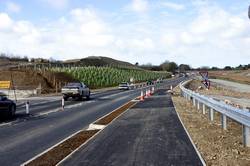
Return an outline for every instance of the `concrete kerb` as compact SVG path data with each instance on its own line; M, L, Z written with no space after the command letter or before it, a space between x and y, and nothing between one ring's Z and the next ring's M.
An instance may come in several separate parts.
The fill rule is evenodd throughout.
M91 138L81 145L76 149L73 151L62 160L58 163L55 165L58 166L68 159L69 158L75 153L82 147L86 144L98 134L105 129L108 125L112 124L115 120L121 116L126 112L132 107L138 103L135 103L132 105L130 107L120 114L115 118L107 125L103 125L95 124L97 122L101 119L104 118L117 110L121 108L127 104L132 101L132 100L128 102L119 107L108 114L101 117L97 119L97 120L90 124L88 129L86 130L94 130L90 128L92 127L96 127L97 130L99 128L100 131L99 131L93 136Z
M99 118L89 125L89 128L87 130L93 129L92 130L94 129L92 128L100 129L100 131L99 131L93 136L91 138L81 145L67 156L62 160L60 162L55 165L58 166L68 159L69 158L75 153L82 147L86 144L97 135L102 131L109 125L113 123L117 119L121 116L131 108L137 104L140 101L135 99L139 97L137 97L128 102L117 108L111 112ZM123 112L115 118L107 125L103 125L95 124L97 122L103 118L104 118L117 110L121 108L130 102L132 101L136 102Z
M81 130L80 130L76 132L65 138L59 142L49 148L35 156L27 161L21 164L20 166L24 166L28 164L39 157L46 153L60 144L64 142L74 136L83 131L85 130L83 129Z
M104 125L96 124L98 121L108 116L119 109L126 105L130 102L137 102L131 106L126 110L119 115L111 121L111 123L119 117L124 113L130 108L134 106L134 105L139 101L135 99L137 98L135 98L133 99L128 102L117 108L111 112L99 118L89 125L89 128L86 130L91 130L91 128L92 127L93 127L92 129L96 129L94 127L97 127L97 129L100 128L104 128L108 125Z
M84 131L88 130L89 128L85 129L82 129L72 134L59 142L42 152L38 154L32 158L25 162L20 165L23 166L24 166L28 164L34 160L38 158L49 151L56 147L67 140L81 132ZM99 128L95 130L99 130L98 132L91 137L76 149L73 151L57 164L58 165L64 161L72 155L83 146L88 142L91 140L104 129L107 125L101 125L103 126L98 125L94 127ZM105 115L98 119L89 125L93 124L103 118L107 116L118 109L132 101L130 101L117 108L108 114ZM118 116L112 120L110 124L124 113L129 109L129 108L123 112ZM134 106L137 103L133 104L130 108Z

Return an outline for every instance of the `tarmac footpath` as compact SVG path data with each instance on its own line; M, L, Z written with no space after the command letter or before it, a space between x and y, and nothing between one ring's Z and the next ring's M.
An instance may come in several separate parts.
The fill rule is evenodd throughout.
M154 95L144 101L139 103L127 111L107 127L94 138L77 151L60 165L103 166L163 166L174 165L178 166L183 165L187 165L196 166L203 165L203 161L200 157L188 136L180 121L176 112L170 95L166 93L165 89L160 90Z

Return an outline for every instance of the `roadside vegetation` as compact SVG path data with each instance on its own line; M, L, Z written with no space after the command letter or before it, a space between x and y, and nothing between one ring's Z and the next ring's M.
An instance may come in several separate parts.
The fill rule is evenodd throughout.
M155 80L159 78L169 78L171 77L170 73L163 71L151 71L140 69L117 68L111 67L99 67L92 66L88 67L84 67L62 68L53 68L52 71L55 72L64 72L70 75L75 79L83 82L90 86L90 88L95 88L108 87L117 86L119 83L124 82L129 82L131 78L132 78L134 82L141 82L151 80Z
M127 62L116 60L108 57L92 56L80 59L73 59L64 61L56 60L52 58L48 59L40 58L28 58L27 56L23 56L11 54L0 53L0 69L3 73L0 73L0 80L13 80L13 86L17 89L27 89L42 88L41 92L44 93L59 92L61 88L69 82L76 81L80 81L85 83L92 89L117 86L120 82L130 82L132 77L134 83L142 82L152 80L170 78L172 74L188 71L192 68L188 65L184 64L179 65L174 62L166 61L159 65L145 64L140 64L137 62L134 64Z

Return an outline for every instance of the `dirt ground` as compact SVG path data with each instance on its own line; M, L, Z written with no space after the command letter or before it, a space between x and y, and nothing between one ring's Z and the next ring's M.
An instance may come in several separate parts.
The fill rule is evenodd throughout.
M250 70L234 70L230 71L209 71L209 77L212 78L224 79L226 80L233 81L241 83L250 84Z
M43 91L41 92L45 94L54 92L56 88L57 85L58 89L65 85L66 82L70 82L75 80L68 75L64 73L41 72L39 72L32 70L16 70L12 69L14 70L1 70L0 75L0 81L13 81L15 89L26 90L35 89L39 87L40 84Z
M240 93L218 85L219 84L213 83L212 82L210 89L208 90L206 90L199 80L193 80L187 85L187 89L188 88L192 90L201 94L208 95L214 95L229 96L239 98L245 98L250 99L250 93ZM203 88L198 88L201 86Z
M191 102L189 102L182 97L180 97L180 89L176 87L175 92L176 95L173 96L173 100L176 110L179 114L192 139L202 156L208 166L216 165L225 166L223 165L236 166L245 166L250 165L250 148L243 147L242 140L242 126L234 121L228 119L227 130L225 131L222 129L220 121L220 114L215 112L214 120L213 122L209 121L208 116L208 111L204 116L201 110L199 111L193 107Z

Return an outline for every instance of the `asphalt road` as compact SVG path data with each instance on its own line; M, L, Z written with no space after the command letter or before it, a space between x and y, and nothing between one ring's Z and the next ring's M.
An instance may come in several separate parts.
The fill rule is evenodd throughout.
M0 123L0 165L19 165L57 143L77 131L88 127L89 124L104 115L123 105L123 104L140 95L140 89L134 89L136 90L124 91L110 91L102 92L92 96L92 99L88 101L70 101L66 103L65 111L60 111L61 101L49 101L40 105L31 106L31 116L25 116L23 107L17 110L17 118L12 120L8 123L4 122ZM164 86L177 84L184 79L182 78L178 78L174 80L165 81Z
M221 85L226 88L231 89L229 90L234 90L234 91L250 93L250 85L246 84L239 83L225 80L215 79L211 79L211 81Z
M140 102L112 123L93 139L81 148L69 158L60 165L89 166L157 166L174 165L178 166L183 165L203 165L202 162L194 148L179 119L176 112L170 95L166 94L166 90L162 89L157 94L143 102Z

